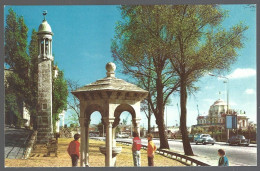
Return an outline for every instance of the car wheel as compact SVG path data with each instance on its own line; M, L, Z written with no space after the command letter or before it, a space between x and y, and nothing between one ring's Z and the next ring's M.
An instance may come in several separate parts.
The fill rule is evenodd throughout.
M198 144L197 140L196 142L195 142L197 146Z
M249 144L244 145L247 146L249 146Z
M230 146L233 144L229 143L229 147Z
M211 144L214 145L214 143Z
M206 142L202 142L204 146L205 144L206 146Z

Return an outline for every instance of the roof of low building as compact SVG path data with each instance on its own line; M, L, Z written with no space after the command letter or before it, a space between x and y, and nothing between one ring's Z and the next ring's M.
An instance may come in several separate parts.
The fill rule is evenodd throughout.
M226 105L228 104L221 99L218 99L218 100L214 102L212 106L218 106L222 105Z
M134 92L147 93L147 91L131 83L129 83L121 79L115 77L115 72L114 74L115 68L115 64L113 63L109 63L106 65L107 73L107 77L104 78L96 81L92 83L86 85L72 92L73 93L85 92L98 91L121 91Z

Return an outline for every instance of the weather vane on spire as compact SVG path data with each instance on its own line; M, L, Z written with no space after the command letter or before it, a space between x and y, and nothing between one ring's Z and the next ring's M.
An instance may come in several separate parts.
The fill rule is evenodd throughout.
M43 12L44 20L46 20L47 10L44 10Z

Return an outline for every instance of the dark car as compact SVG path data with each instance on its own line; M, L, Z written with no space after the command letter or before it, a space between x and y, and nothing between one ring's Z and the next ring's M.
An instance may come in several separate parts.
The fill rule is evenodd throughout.
M233 136L229 139L228 140L229 145L236 145L234 144L238 145L242 145L249 146L250 142L250 139L246 139L243 135L237 135Z

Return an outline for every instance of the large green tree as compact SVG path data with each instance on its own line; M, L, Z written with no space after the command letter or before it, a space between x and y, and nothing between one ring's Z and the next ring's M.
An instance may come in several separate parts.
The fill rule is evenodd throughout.
M142 87L149 91L147 100L156 119L156 123L158 126L160 137L160 148L169 148L167 137L165 132L164 113L165 106L170 95L178 89L179 83L175 73L171 69L171 64L167 57L167 46L164 45L164 36L162 30L164 24L162 20L163 9L158 8L158 6L120 6L123 20L118 22L116 29L116 34L113 40L111 49L115 62L122 65L123 73L130 75L142 85ZM155 94L151 94L151 90L155 90ZM147 81L151 83L147 85Z
M186 124L187 118L187 95L188 87L192 85L208 72L222 73L228 70L230 65L236 61L237 53L237 49L242 48L244 32L248 27L240 23L230 27L228 30L222 27L221 23L227 16L227 12L217 5L177 5L175 6L170 6L165 8L165 11L168 17L165 22L165 36L170 42L166 45L169 50L168 51L167 56L170 60L174 71L180 79L180 96L181 112L180 125L184 151L186 155L193 155L193 152L189 142Z
M186 155L194 155L189 142L186 123L187 119L187 108L186 110L188 92L192 92L198 88L194 86L198 80L208 72L219 73L227 71L230 65L236 61L237 53L237 49L242 48L243 42L243 34L247 27L241 23L231 27L227 30L221 26L222 21L227 17L227 11L223 10L217 5L157 5L153 6L121 6L123 22L119 22L116 31L116 36L113 42L112 49L113 55L116 61L122 62L124 71L130 74L135 72L141 75L145 75L146 71L150 69L156 73L154 80L156 87L156 108L151 107L154 112L159 129L164 130L160 123L163 119L164 107L167 101L167 89L174 92L177 88L180 93L181 113L180 122L184 151ZM166 136L160 132L161 147L168 147L164 142ZM152 68L148 64L148 58L152 58ZM172 71L167 70L169 66L167 61L170 61ZM162 84L166 82L172 84L171 86L166 86Z
M16 109L17 107L14 102L15 98L17 103L23 105L22 103L25 102L25 106L29 96L29 74L28 76L29 70L29 57L27 53L27 35L28 29L24 21L23 17L17 16L15 12L10 8L9 13L6 18L5 37L5 66L13 72L6 78L8 86L8 90L6 90L6 97L10 98L10 100L7 100L5 106L10 109ZM23 111L19 110L19 114Z
M148 133L150 133L151 129L151 119L153 112L151 108L151 103L154 103L152 104L153 106L156 100L154 97L155 97L156 90L154 84L154 79L153 81L152 77L155 77L155 72L154 72L149 68L152 68L152 59L150 58L148 58L148 70L146 70L146 76L141 76L143 75L139 74L136 75L138 79L138 86L142 87L143 88L148 91L148 97L144 99L141 103L141 111L144 112L147 118ZM147 100L150 99L152 100Z

